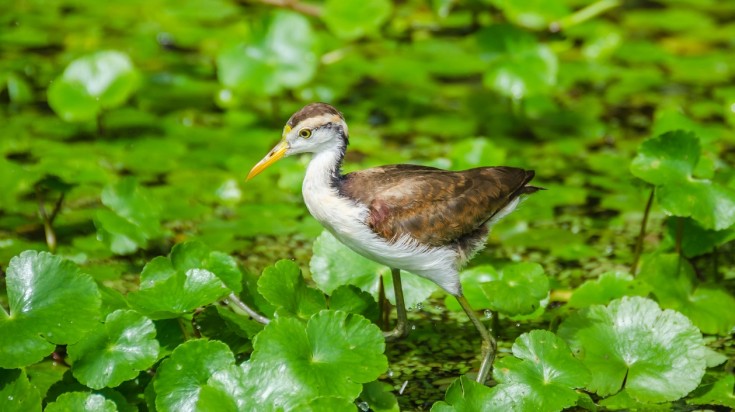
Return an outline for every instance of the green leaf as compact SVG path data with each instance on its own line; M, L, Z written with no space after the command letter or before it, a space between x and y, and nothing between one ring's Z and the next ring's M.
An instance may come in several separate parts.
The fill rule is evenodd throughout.
M333 291L329 298L329 309L342 311L361 315L372 321L377 321L379 314L379 309L376 302L370 294L360 289L353 285L343 285Z
M599 401L599 406L604 408L607 410L629 410L636 411L643 410L653 412L667 412L671 411L671 405L666 403L660 404L656 404L641 402L632 397L627 389L623 389L614 395L603 399Z
M525 262L508 265L498 274L497 278L491 280L480 285L490 303L490 308L510 316L530 314L539 308L549 292L549 281L542 268L538 263Z
M200 392L214 373L234 365L235 360L225 343L200 339L188 341L176 348L168 359L164 360L158 369L153 382L157 396L155 401L156 409L160 412L191 410L195 410L199 400Z
M294 410L309 412L340 412L357 411L356 405L351 401L343 398L333 397L320 397L301 404L295 407Z
M31 103L34 99L33 90L30 84L21 76L13 73L9 73L6 79L6 87L10 101L15 104Z
M433 412L489 412L495 410L490 403L492 393L490 388L471 379L464 375L454 381L447 390L445 400L435 403L430 410Z
M213 377L209 384L236 400L239 410L283 410L290 410L301 404L319 397L336 397L353 401L361 392L363 383L371 382L387 369L387 361L383 353L385 345L381 331L373 324L361 316L338 311L324 310L312 317L305 325L297 319L289 317L275 318L255 339L253 353L250 360L235 368L220 372Z
M66 412L73 411L96 412L117 412L118 408L112 400L106 399L103 395L85 392L68 392L59 396L55 401L48 404L44 412Z
M641 297L624 297L604 306L596 305L582 310L566 319L559 327L559 335L568 342L576 357L582 361L592 373L592 379L587 389L601 396L611 395L625 388L631 397L641 402L659 402L676 400L686 395L698 386L706 368L705 349L701 333L684 315L671 310L661 310L655 302Z
M242 274L234 258L224 253L216 251L212 251L200 241L188 241L174 246L170 256L173 266L177 271L184 272L193 269L205 269L213 273L229 288L236 293L240 292L242 288Z
M696 220L706 229L724 230L735 224L735 190L704 179L695 179L693 174L698 162L701 150L697 136L690 132L680 131L673 131L648 139L642 143L630 167L632 174L647 182L657 186L657 198L663 209L674 216L691 217Z
M116 51L101 51L75 60L68 65L63 74L52 83L48 92L48 102L52 109L65 121L85 121L94 120L102 110L120 106L131 96L138 84L138 73L127 55Z
M492 0L492 4L501 9L508 20L520 26L535 30L541 30L548 29L551 23L555 22L569 14L570 10L563 1L557 0L538 0L524 1L502 0Z
M263 325L246 317L238 315L234 313L226 307L218 306L208 306L202 311L197 313L194 319L197 329L203 337L224 342L228 345L234 354L248 353L252 351L251 339L263 329Z
M158 209L154 203L150 201L146 193L139 187L135 178L127 177L115 184L106 186L101 195L102 202L108 209L97 210L95 221L98 233L98 238L106 243L112 252L119 254L130 254L141 248L146 248L147 241L162 235Z
M400 410L396 397L392 392L394 387L386 383L378 381L373 381L363 385L363 390L359 397L361 406L362 405L368 406L373 412L399 412ZM360 406L361 410L364 408Z
M337 240L332 234L325 230L314 242L313 253L310 263L312 278L318 287L327 294L331 294L337 287L348 284L352 284L369 293L377 300L380 281L382 275L387 299L395 305L395 300L391 273L389 268L359 255ZM433 282L406 272L402 270L401 277L406 307L411 307L426 300L438 287Z
M491 140L484 138L473 138L460 141L453 145L449 156L452 161L453 168L457 170L470 169L470 168L491 165L498 165L502 164L506 161L507 153L505 149L494 144Z
M165 257L156 257L144 267L140 277L140 289L136 292L128 293L128 300L132 306L154 319L173 318L202 306L208 305L229 294L229 290L223 282L213 273L205 269L194 268L183 272L175 269L170 259Z
M692 395L695 395L687 400L687 404L694 405L719 405L735 409L735 392L732 390L735 385L735 375L727 374L718 380L710 384L700 386Z
M140 371L151 367L158 358L159 344L155 338L156 330L151 320L131 310L117 310L107 316L105 323L87 335L78 343L68 346L68 354L72 362L72 371L75 377L82 383L94 389L100 389L104 387L116 387L124 381L135 378Z
M707 180L689 180L659 187L657 193L659 203L664 210L674 216L691 217L696 220L706 229L722 230L727 229L735 224L735 190Z
M665 133L656 137L647 139L640 145L637 155L632 162L630 168L633 175L651 184L658 185L679 183L690 178L699 160L700 150L699 140L693 133L679 130Z
M223 51L217 58L218 80L227 88L243 93L253 93L259 95L275 95L285 89L299 87L311 80L315 73L319 60L313 50L315 41L311 26L307 18L295 13L281 11L274 13L265 31L256 34L250 42Z
M296 316L307 320L312 315L326 308L326 300L322 292L307 286L301 274L301 270L295 262L288 260L279 260L275 265L265 268L258 282L258 290L261 295L278 309L276 313L280 316Z
M558 68L557 58L553 51L547 46L538 42L532 35L512 26L506 25L493 25L483 29L478 33L476 38L483 57L489 63L489 67L484 76L483 81L485 86L505 96L515 99L521 99L528 96L547 94L555 86Z
M676 310L684 314L698 327L705 333L712 334L728 335L735 326L735 298L719 285L711 284L700 284L696 286L696 275L693 268L689 262L675 254L663 254L647 257L642 263L638 278L651 285L653 293L662 307Z
M690 258L698 256L712 252L715 248L735 239L735 229L723 230L716 231L703 228L696 220L688 218L680 219L667 219L667 229L668 235L672 240L676 239L679 228L679 224L683 224L682 231L681 248L685 257Z
M568 306L572 308L582 308L594 305L606 305L612 300L626 296L647 296L650 291L650 287L639 279L634 279L630 274L616 271L603 273L598 279L589 280L574 290L572 295L568 302Z
M38 391L30 382L24 371L20 369L0 369L0 410L7 412L41 412L41 396Z
M37 362L54 351L55 345L75 343L97 324L101 302L100 295L96 285L90 276L82 273L74 263L45 252L26 251L11 259L7 269L7 290L10 313L6 314L0 307L0 368L13 368L26 366Z
M237 405L231 397L223 396L223 392L220 390L208 385L203 385L199 391L197 401L194 410L201 411L233 412L238 412Z
M352 40L370 34L375 33L386 20L390 16L392 7L391 2L387 0L327 0L324 5L322 17L324 22L330 30L339 37L346 40Z
M480 265L460 272L460 276L463 293L473 309L478 310L492 308L492 303L483 290L482 284L499 279L500 276L493 266L487 265ZM463 310L457 301L453 296L446 296L444 303L448 310L459 311Z
M48 359L41 362L28 366L24 368L32 384L38 391L42 399L47 397L46 395L49 389L50 388L62 380L65 373L69 371L69 367Z
M523 411L530 410L558 411L576 404L579 394L574 390L585 386L590 381L590 373L580 360L574 358L567 344L551 332L540 330L535 330L517 337L512 349L515 357L501 358L494 367L494 375L499 384L492 389L490 402L495 410Z

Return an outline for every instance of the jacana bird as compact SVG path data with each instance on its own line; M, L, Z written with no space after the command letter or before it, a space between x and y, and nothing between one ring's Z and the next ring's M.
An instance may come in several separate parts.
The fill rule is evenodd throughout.
M484 246L489 230L495 223L515 209L522 196L541 189L530 184L535 172L511 167L483 167L460 171L448 171L430 167L405 164L381 166L342 175L341 168L348 144L348 127L342 114L332 106L324 103L311 103L291 116L284 128L281 141L247 174L249 180L283 157L304 153L313 153L302 184L303 198L310 213L341 242L359 254L391 268L396 297L397 321L395 329L385 334L388 339L407 335L408 325L399 272L405 270L431 280L456 298L482 337L484 355L476 381L484 383L490 371L496 351L496 342L472 309L463 294L458 273L462 266Z

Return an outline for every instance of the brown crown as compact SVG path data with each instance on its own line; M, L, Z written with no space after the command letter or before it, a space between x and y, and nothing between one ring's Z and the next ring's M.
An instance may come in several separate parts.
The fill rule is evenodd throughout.
M344 117L337 109L330 105L325 103L312 103L307 105L297 112L293 114L287 123L289 126L294 127L307 118L316 117L323 115L337 115L344 121Z

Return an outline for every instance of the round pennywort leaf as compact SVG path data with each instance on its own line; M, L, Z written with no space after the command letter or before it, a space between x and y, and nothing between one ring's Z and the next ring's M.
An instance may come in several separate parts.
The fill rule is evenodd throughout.
M389 16L391 12L391 2L387 0L327 0L324 5L323 16L324 21L328 28L339 37L343 39L350 40L358 38L362 36L376 32L377 30Z
M103 395L85 392L69 392L61 395L53 402L49 403L44 412L63 412L74 411L97 412L118 412L116 404L111 399L106 399Z
M490 308L510 316L530 314L539 308L542 300L546 298L549 292L549 281L542 267L536 263L525 262L508 265L498 274L496 278L480 285L490 303Z
M307 286L296 263L289 260L280 260L274 265L266 268L258 281L258 292L270 303L278 308L277 313L284 315L296 316L307 319L312 315L326 308L326 299L321 291Z
M576 357L582 361L593 374L587 389L604 396L619 392L624 387L629 395L641 402L659 402L676 400L684 396L697 387L706 369L705 348L701 333L684 315L671 310L661 310L654 301L639 297L624 297L604 306L596 305L582 310L568 318L560 325L559 335L567 341Z
M493 388L490 402L495 410L522 411L530 410L547 411L558 411L575 404L579 396L575 389L586 386L590 378L590 373L580 360L574 358L567 344L553 333L542 330L535 330L517 337L512 349L515 357L506 357L499 360L494 369L494 375L499 384Z
M127 55L117 51L102 51L79 58L71 62L62 75L53 82L48 92L48 101L53 110L63 119L67 121L84 121L93 120L102 110L116 107L124 103L134 91L138 82L138 73Z
M649 183L656 185L671 183L678 183L688 179L691 175L699 160L700 150L699 140L693 133L679 130L667 133L645 140L641 145L636 156L629 167L633 175Z
M89 275L81 273L75 264L46 252L26 251L11 259L7 271L7 290L10 309L9 315L0 308L0 368L13 368L26 366L36 362L53 352L56 344L68 344L77 342L88 331L95 327L98 319L101 300L99 291L94 281Z
M254 350L250 360L239 367L220 372L213 377L209 384L231 397L237 403L239 410L290 410L319 397L334 397L354 401L362 390L362 383L373 381L387 369L387 360L383 354L385 344L381 331L364 317L339 311L323 310L309 319L306 325L294 317L277 318L267 325L254 341Z
M7 412L41 412L41 397L37 389L29 381L28 377L24 371L20 369L0 369L0 410Z
M157 410L163 412L196 410L201 390L214 373L234 365L235 360L233 355L224 343L216 341L200 340L188 341L175 349L169 358L164 361L158 369L156 376L153 382L157 396L155 401Z
M221 83L227 88L241 92L248 92L260 95L274 95L287 88L292 88L304 85L314 76L319 61L313 49L314 37L310 22L304 17L296 13L280 11L276 13L269 22L266 31L254 35L250 42L224 50L217 58L218 76Z
M107 316L105 323L92 332L86 335L80 342L68 346L68 353L73 363L72 370L75 377L82 383L94 389L100 389L104 387L114 387L125 381L136 377L140 371L151 367L157 359L159 348L158 342L155 338L156 330L152 321L134 311L128 310L117 310Z

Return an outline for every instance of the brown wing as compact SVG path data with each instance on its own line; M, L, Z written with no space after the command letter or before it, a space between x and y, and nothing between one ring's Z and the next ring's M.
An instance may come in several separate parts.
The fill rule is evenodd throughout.
M526 185L534 176L534 172L510 167L485 167L456 172L414 165L393 165L374 168L348 174L342 182L340 191L343 195L368 206L370 213L367 222L374 231L384 238L391 240L406 234L425 244L435 246L447 245L478 230L495 214L520 194L534 192L536 188Z

